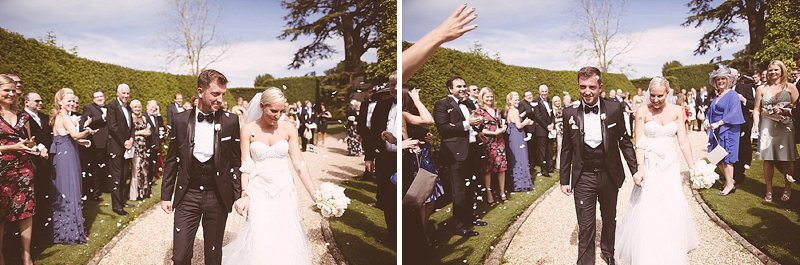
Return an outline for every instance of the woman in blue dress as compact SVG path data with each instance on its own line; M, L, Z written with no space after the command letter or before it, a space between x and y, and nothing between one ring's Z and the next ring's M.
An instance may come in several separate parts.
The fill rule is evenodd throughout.
M710 84L717 90L717 96L711 101L704 124L709 133L709 142L708 151L712 150L718 146L722 146L728 153L719 163L718 166L725 179L725 184L719 195L727 195L735 191L733 176L733 164L738 161L738 150L740 135L740 125L745 122L741 109L741 103L738 93L731 89L733 82L729 68L722 67L710 73L709 78Z
M54 172L53 180L54 186L52 197L54 197L52 218L53 228L53 243L68 244L82 244L87 242L87 234L82 213L81 169L77 144L88 146L92 143L84 138L97 132L91 129L78 132L75 125L70 117L69 113L76 110L75 96L72 90L68 88L62 88L55 95L55 102L51 119L53 131L53 143L49 150L53 160Z
M520 122L520 113L518 109L520 100L518 92L510 92L506 98L506 115L508 122L507 131L509 135L508 146L508 150L507 155L510 174L507 174L512 177L512 192L530 191L534 189L532 178L530 172L528 156L528 147L525 140L526 134L524 130L525 126L533 124L533 121L526 119Z

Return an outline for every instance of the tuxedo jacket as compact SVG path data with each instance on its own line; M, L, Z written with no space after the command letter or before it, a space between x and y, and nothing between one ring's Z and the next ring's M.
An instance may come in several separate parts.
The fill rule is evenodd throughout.
M117 155L123 155L126 150L124 144L126 140L133 138L134 134L134 130L127 125L129 124L133 125L131 110L127 104L124 106L120 104L118 99L116 98L107 104L107 113L106 117L109 136L107 142L108 151L112 154ZM123 108L127 109L128 117L126 117L122 109Z
M620 156L620 149L632 174L636 174L637 168L636 155L630 137L626 133L623 111L619 103L608 100L600 99L601 130L603 139L602 144L607 172L612 181L618 188L622 186L625 177ZM584 139L585 132L583 102L577 107L569 106L563 109L563 133L561 149L560 172L560 184L575 186L582 172L582 152L585 144Z
M534 136L539 137L547 137L549 133L547 126L554 122L554 118L552 110L552 105L550 105L551 110L549 112L545 105L545 101L540 97L535 101L537 105L533 107L534 119L535 125L534 123L535 131Z
M100 106L96 104L92 103L93 104L88 104L84 107L80 122L81 130L85 130L84 125L87 120L91 120L91 121L88 127L92 129L96 129L98 130L90 139L92 143L92 148L106 148L109 136L109 132L107 126L107 121L102 116L102 110Z
M703 98L701 93L698 92L696 96L695 103L696 101L696 106L701 107L699 106L704 106L708 107L712 98L710 93L705 96L705 98Z
M364 156L364 161L373 161L375 153L374 148L378 139L373 139L374 137L369 127L367 127L367 123L369 107L370 104L375 103L377 109L377 102L370 100L371 101L366 101L361 104L359 114L356 118L357 126L357 132L361 137L362 141L361 142L365 157Z
M37 143L41 143L43 145L49 150L52 144L53 138L52 128L49 123L49 116L41 112L37 112L37 115L41 122L40 126L32 117L29 121L29 124L31 136L34 136Z
M452 97L449 96L435 102L433 115L435 124L441 139L441 149L440 158L444 164L452 164L456 162L460 162L466 160L468 156L469 146L469 130L464 128L463 123L466 120L462 113L458 102ZM467 109L471 112L477 109L468 99L466 102ZM474 128L476 131L480 131L480 128Z
M534 106L530 103L525 100L521 100L518 106L518 109L520 113L525 115L520 117L520 121L522 121L526 118L530 119L531 121L535 121ZM537 125L533 124L532 125L528 125L524 127L524 131L533 135L536 133L536 126Z
M752 117L754 106L754 96L753 90L754 88L752 84L737 84L735 87L735 91L740 95L742 95L745 99L745 103L741 103L742 112L744 116L745 120L752 121Z
M380 155L386 153L386 145L381 135L382 131L387 131L387 125L389 113L391 109L391 105L395 102L395 99L390 97L385 99L378 100L375 105L372 115L369 122L371 128L366 127L367 125L367 118L368 104L367 104L367 109L362 109L363 118L364 122L359 121L358 127L364 126L359 133L362 137L362 145L365 155L364 161L372 161Z
M174 117L177 113L181 113L180 112L174 102L170 104L169 104L166 109L167 117L167 121L169 126L171 127L173 123Z
M159 133L159 128L163 127L163 121L162 116L152 116L148 114L144 114L144 118L150 127L150 136L147 137L147 144L150 149L151 153L157 153L160 148L161 139ZM153 118L154 122L150 119Z
M305 107L304 106L301 110L299 117L300 125L303 128L309 124L312 124L316 122L316 119L314 114L313 116L313 111L309 111L309 109Z
M230 212L233 204L236 199L240 198L241 192L240 168L241 164L240 131L238 116L220 109L215 114L215 123L213 159L217 175L214 179L217 194L223 206ZM169 135L170 141L165 161L161 197L162 202L173 200L173 207L179 206L188 188L189 180L188 168L192 166L196 117L196 111L185 111L176 114ZM219 131L215 130L219 124Z

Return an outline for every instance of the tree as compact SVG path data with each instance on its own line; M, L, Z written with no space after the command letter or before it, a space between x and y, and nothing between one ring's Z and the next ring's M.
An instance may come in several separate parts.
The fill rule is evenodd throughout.
M598 68L603 72L607 72L612 65L620 65L614 60L619 56L626 53L631 50L634 41L628 36L623 35L620 17L624 9L624 1L604 0L577 0L580 7L577 16L580 25L578 27L586 30L576 32L579 38L591 43L591 47L587 48L581 44L576 49L577 57L583 57L589 54L597 63Z
M397 70L397 0L382 0L381 3L383 13L379 28L379 35L378 37L379 45L377 49L377 62L369 65L366 71L368 78L380 82L384 82L388 81L388 76Z
M298 50L295 54L293 60L289 65L289 69L296 69L308 62L313 65L316 60L329 58L335 51L332 46L325 43L328 38L340 36L344 43L345 56L344 63L344 71L353 75L361 62L361 57L368 49L380 47L380 42L378 35L381 22L386 14L384 5L379 1L339 0L301 0L293 1L283 0L281 6L289 10L289 14L283 17L286 22L286 28L278 38L296 41L300 36L307 35L313 36L312 42ZM312 22L308 19L317 19Z
M671 68L683 66L679 61L675 60L668 62L663 64L662 69L662 75L665 76L666 76L666 70Z
M701 26L705 22L717 23L715 28L703 35L697 48L694 52L695 55L704 54L713 48L719 51L724 44L736 42L737 38L743 35L740 31L732 27L736 20L743 19L748 22L749 41L741 55L745 57L750 57L762 48L762 42L766 32L765 24L767 4L766 0L726 0L721 2L713 0L690 0L687 5L690 9L690 15L681 26L687 27L692 25L696 28ZM752 66L752 60L746 59L748 66ZM715 8L711 5L719 3Z
M175 48L166 55L168 63L179 61L183 66L187 66L189 74L196 76L211 64L220 61L228 51L228 44L216 33L216 24L221 15L222 7L217 5L211 7L206 0L172 0L171 11L168 15L168 27L163 36ZM210 16L211 9L215 10L214 17ZM208 50L213 47L217 49L213 52Z
M793 56L800 52L800 20L800 6L796 1L786 0L771 0L767 9L768 17L766 23L767 32L762 44L763 49L756 52L755 57L758 64L764 67L772 60L781 60L790 67L799 67L794 64Z
M259 75L255 78L254 85L256 87L266 87L269 81L271 81L275 79L271 74L265 73L266 74Z

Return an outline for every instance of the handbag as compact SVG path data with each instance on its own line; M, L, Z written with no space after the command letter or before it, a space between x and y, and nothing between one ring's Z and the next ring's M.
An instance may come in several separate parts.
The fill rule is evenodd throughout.
M416 155L419 167L417 174L403 198L403 205L409 207L420 208L433 191L437 174L432 173L422 168L420 163L419 154Z
M303 134L303 137L310 140L313 136L313 134L312 134L310 129L306 128L306 129Z
M717 143L717 145L714 149L709 152L706 158L707 158L710 164L715 165L717 164L725 158L728 154L728 152L723 148L715 134L712 130L712 134Z

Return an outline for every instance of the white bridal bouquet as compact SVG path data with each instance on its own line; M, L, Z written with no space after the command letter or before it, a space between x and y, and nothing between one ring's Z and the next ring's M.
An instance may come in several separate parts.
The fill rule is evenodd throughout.
M719 175L715 171L716 166L708 163L705 159L701 159L697 161L696 160L694 169L690 169L690 179L692 184L692 188L697 189L704 189L709 188L719 179Z
M351 201L344 193L344 188L328 182L321 184L314 196L317 208L319 208L323 217L328 218L333 216L337 217L341 217Z

